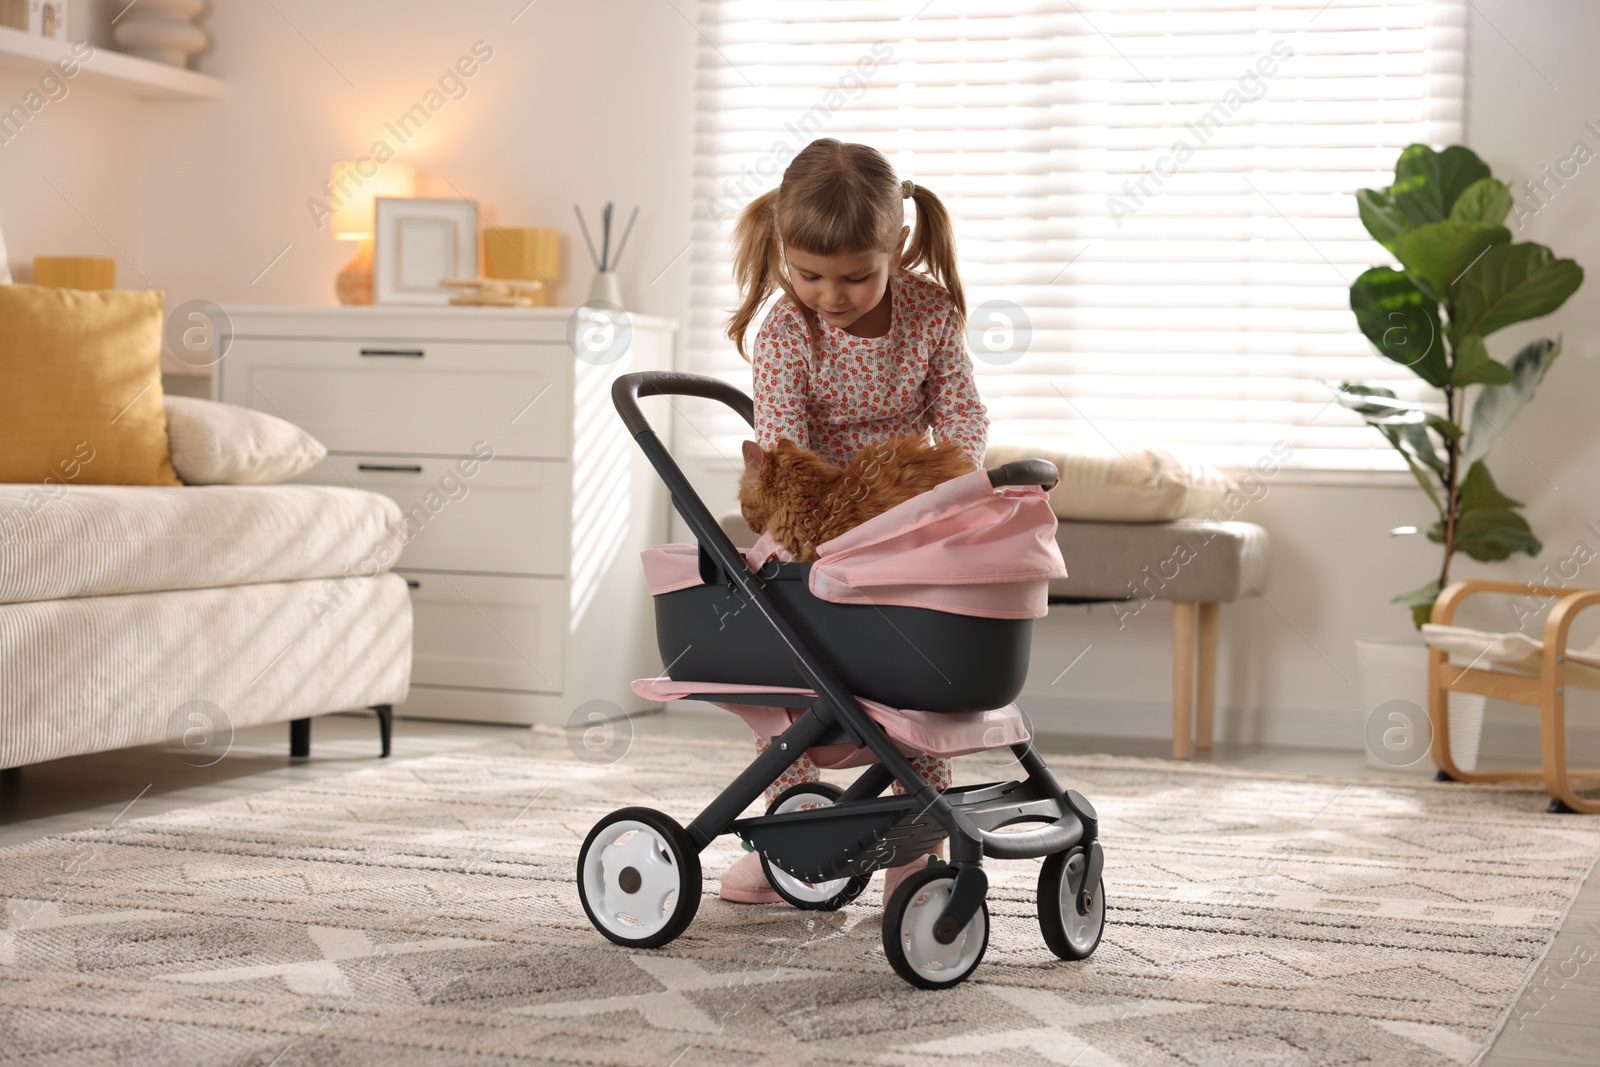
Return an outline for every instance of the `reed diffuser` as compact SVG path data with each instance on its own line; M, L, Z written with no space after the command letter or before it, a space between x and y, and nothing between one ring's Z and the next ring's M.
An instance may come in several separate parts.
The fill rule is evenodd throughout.
M587 247L596 270L588 295L588 304L608 304L618 309L624 307L616 270L639 211L638 206L633 209L613 252L612 241L614 204L608 201L602 209L601 218L602 239L598 253L579 206L574 203L574 209Z

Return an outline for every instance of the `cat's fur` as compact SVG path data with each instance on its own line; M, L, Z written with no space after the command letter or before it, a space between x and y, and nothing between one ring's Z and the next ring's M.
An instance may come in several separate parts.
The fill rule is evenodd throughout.
M762 450L754 441L743 442L745 465L739 488L741 510L749 528L757 535L768 532L792 553L795 561L808 562L817 560L816 546L919 494L974 470L973 462L952 442L929 443L921 436L903 436L868 445L856 452L845 469L828 463L815 453L782 439L773 450Z

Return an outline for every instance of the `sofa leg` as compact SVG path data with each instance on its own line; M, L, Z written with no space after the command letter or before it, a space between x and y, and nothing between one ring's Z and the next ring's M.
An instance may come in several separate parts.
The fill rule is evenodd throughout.
M21 767L0 768L0 788L9 793L17 789L21 783Z
M311 734L311 718L304 718L290 721L290 758L304 758L310 756Z
M393 713L392 705L388 704L374 705L371 709L377 714L380 732L381 746L381 758L388 758L391 752Z

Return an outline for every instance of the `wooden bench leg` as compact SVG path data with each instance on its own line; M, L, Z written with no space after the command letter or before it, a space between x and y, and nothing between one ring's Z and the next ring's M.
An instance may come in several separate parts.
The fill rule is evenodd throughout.
M1173 759L1189 759L1192 755L1192 716L1194 705L1194 684L1197 605L1193 602L1173 601Z
M1215 602L1199 604L1196 733L1196 746L1202 750L1210 750L1213 744L1215 695L1217 663L1219 604Z

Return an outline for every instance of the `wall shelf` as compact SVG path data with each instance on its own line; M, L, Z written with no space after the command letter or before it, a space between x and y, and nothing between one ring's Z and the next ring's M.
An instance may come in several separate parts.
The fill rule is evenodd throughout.
M223 96L223 81L213 76L97 47L88 59L79 61L79 72L71 81L75 84L143 99L160 100L217 100ZM49 40L6 27L0 27L0 67L40 76L57 60L71 55L75 43Z

